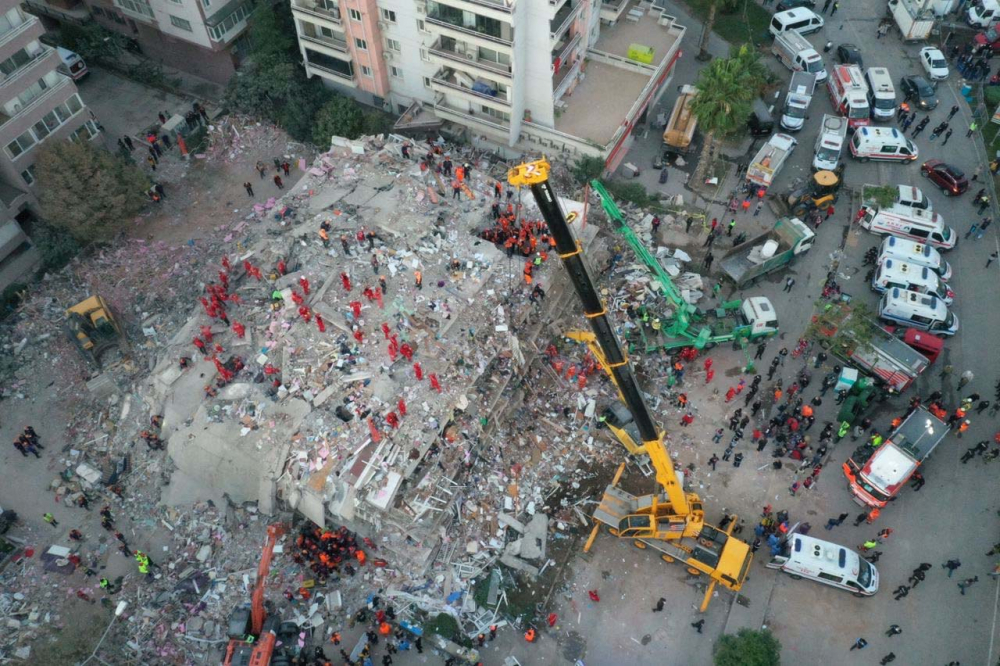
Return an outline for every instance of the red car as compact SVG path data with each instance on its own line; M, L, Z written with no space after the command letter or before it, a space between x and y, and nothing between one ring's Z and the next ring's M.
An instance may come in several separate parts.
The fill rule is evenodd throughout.
M922 174L940 187L947 196L960 195L968 190L969 183L964 173L959 169L940 160L932 159L924 163L921 168Z
M981 47L988 44L991 50L991 56L1000 53L1000 37L992 28L989 32L977 34L974 38L974 43L976 47Z

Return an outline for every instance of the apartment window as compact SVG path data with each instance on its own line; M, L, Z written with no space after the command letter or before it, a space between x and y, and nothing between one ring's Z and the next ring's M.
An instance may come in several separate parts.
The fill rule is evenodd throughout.
M19 27L28 20L19 8L15 7L0 16L0 36L1 36Z
M234 11L217 25L210 27L209 31L212 39L219 41L223 39L227 33L235 28L246 19L252 12L252 3L246 3L238 8Z
M381 15L383 20L392 23L396 23L396 15L394 11L386 9L381 9Z
M181 5L183 4L183 0L170 0L170 2L174 4Z
M500 111L484 105L481 105L481 112L486 115L488 115L495 119L505 122L510 122L510 114L505 112Z
M43 140L81 110L83 106L78 95L74 95L63 104L59 105L37 122L27 131L8 144L5 149L8 155L13 159L22 154ZM88 121L93 127L93 132L97 133L96 125L92 121Z
M371 77L372 75L372 71L370 67L363 65L361 67L362 76L363 75L367 77Z
M424 76L426 77L423 77L423 83L425 87L430 88L431 88L431 79L432 78Z
M180 18L173 15L169 15L171 25L178 28L189 32L193 32L192 26L190 22L186 20Z
M32 165L20 173L20 175L25 182L25 183L30 186L34 185L36 178L36 166Z
M8 77L15 73L15 72L29 63L42 52L37 41L28 44L28 47L20 49L10 57L0 63L0 73ZM28 49L31 49L30 53Z
M403 74L402 69L395 66L390 66L390 72L391 76L398 78L402 78Z
M401 45L399 41L394 39L386 39L387 48L393 51L400 52L401 50Z
M142 15L151 18L155 18L152 10L148 3L141 0L116 0L117 4L121 7L136 14Z
M420 50L420 59L426 62L430 62L430 58L427 50L422 48Z
M428 32L426 28L425 23L423 20L419 19L416 20L417 27L420 32L426 33Z
M363 50L367 50L367 42L364 40L359 38L355 38L355 44L357 48Z
M362 21L362 16L359 10L351 8L349 11L349 15L352 20L357 21Z
M331 29L321 26L317 26L321 35L327 38L335 38L335 33Z
M87 120L82 126L69 135L70 140L77 141L90 140L99 134L99 130L93 120Z
M6 147L6 151L11 158L15 158L22 154L35 145L36 141L30 130L28 130L9 143Z

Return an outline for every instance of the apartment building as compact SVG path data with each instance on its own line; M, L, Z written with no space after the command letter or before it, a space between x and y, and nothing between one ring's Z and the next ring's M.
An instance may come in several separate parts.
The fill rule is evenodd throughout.
M0 289L13 278L23 278L37 260L37 253L18 223L30 219L31 209L37 209L34 162L38 146L46 141L70 139L89 140L98 135L99 130L79 96L72 79L56 71L61 62L56 50L38 41L44 30L38 18L24 11L17 0L0 0L0 152Z
M234 73L239 62L240 39L246 31L248 18L253 10L253 0L24 0L30 9L61 23L92 19L100 25L129 39L145 55L156 61L224 86Z
M366 103L402 115L397 129L440 129L461 136L476 145L512 156L527 152L600 156L611 170L619 164L630 143L635 125L659 98L671 76L685 28L646 0L379 0L290 0L306 74L320 77L326 85Z

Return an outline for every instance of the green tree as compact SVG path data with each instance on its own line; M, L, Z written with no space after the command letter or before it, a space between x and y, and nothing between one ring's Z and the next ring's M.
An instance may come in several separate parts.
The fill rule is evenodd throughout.
M713 59L702 71L695 85L698 93L692 102L691 108L698 121L699 126L706 138L695 178L700 181L715 155L716 143L719 139L736 133L745 123L751 111L752 101L759 93L766 79L765 70L758 57L746 44L731 52L729 59Z
M735 635L729 634L723 635L716 643L714 649L714 666L778 666L780 662L780 656L781 644L769 630L755 631L744 628Z
M605 163L603 159L599 157L585 155L579 158L571 167L571 172L582 186L592 180L603 176L605 169Z
M39 148L36 164L42 212L47 221L53 226L71 235L81 243L109 241L147 204L146 194L151 182L142 171L132 163L84 141L49 141Z
M873 203L880 208L890 206L896 202L899 192L897 186L891 185L883 185L879 186L865 186L862 194L862 198L865 203Z
M350 139L356 138L363 133L365 120L364 113L360 107L353 99L340 95L335 95L331 100L324 104L316 115L314 123L313 139L314 143L321 147L328 147L333 136L341 136Z
M293 61L297 55L295 35L295 27L286 3L281 3L280 8L276 8L274 4L265 2L258 5L251 15L248 22L250 27L249 34L250 51L249 55L251 59L272 56L282 56Z
M287 103L294 99L294 95L305 88L307 81L300 65L285 59L282 56L271 54L249 62L230 80L225 96L227 106L243 113L275 121L279 118Z
M295 140L305 142L313 142L313 127L316 115L321 107L335 95L321 84L318 78L308 79L303 78L302 85L297 87L293 95L294 103L285 103L278 114L277 121L288 133Z

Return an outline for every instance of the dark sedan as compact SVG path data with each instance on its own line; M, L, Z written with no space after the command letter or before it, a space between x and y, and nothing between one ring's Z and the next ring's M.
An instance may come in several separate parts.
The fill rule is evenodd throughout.
M864 69L863 60L860 50L856 45L849 43L838 45L836 53L837 60L842 64L851 64L856 65L863 70Z
M935 89L925 77L921 76L905 76L901 78L900 85L901 90L904 100L915 103L918 108L922 110L933 110L938 104L938 100Z
M815 0L780 0L776 6L776 11L779 12L801 7L806 8L811 10L815 8L816 4Z
M955 196L966 192L969 186L969 182L963 171L940 160L932 159L924 163L921 168L923 175L939 186L947 196Z

